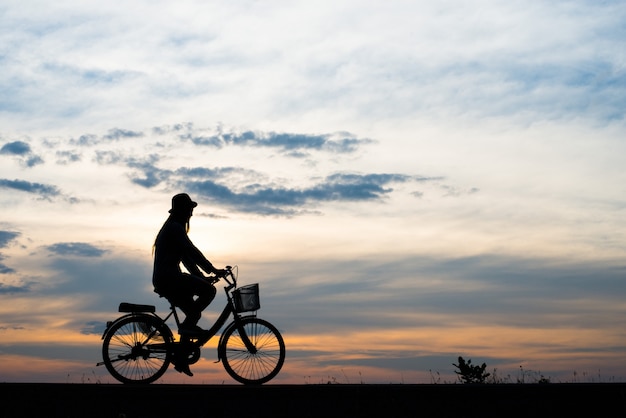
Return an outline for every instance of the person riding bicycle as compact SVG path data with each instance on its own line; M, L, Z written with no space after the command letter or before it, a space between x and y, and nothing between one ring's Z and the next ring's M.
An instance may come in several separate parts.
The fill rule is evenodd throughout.
M189 222L197 203L193 201L188 194L183 193L173 196L170 214L157 235L153 249L154 256L153 283L155 292L169 300L172 304L180 308L186 316L180 326L179 333L186 338L204 332L197 324L201 317L201 313L215 299L216 291L213 282L204 277L200 269L207 273L212 273L219 277L224 275L226 270L216 269L213 265L195 246L188 237ZM176 364L176 370L192 376L188 364L182 364ZM183 272L180 266L181 262L189 273Z

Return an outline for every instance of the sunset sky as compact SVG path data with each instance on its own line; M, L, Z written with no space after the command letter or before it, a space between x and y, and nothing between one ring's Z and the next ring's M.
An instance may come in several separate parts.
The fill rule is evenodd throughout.
M107 321L115 319L119 302L153 304L164 314L168 305L153 292L151 246L176 193L188 192L199 204L191 221L190 237L216 266L238 265L240 284L260 283L261 309L257 315L275 324L286 338L286 365L273 383L425 383L455 380L453 364L460 354L514 382L522 370L558 381L626 381L626 26L626 4L622 1L420 1L193 1L62 1L4 0L0 7L0 382L116 382L103 367L94 366L101 358L101 334ZM190 378L170 370L159 382L234 383L216 360L215 343L210 343ZM199 324L207 328L225 303L222 290Z

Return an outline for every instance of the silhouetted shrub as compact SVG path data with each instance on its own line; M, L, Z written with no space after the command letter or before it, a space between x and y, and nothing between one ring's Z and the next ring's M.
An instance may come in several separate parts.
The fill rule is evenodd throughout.
M484 362L481 366L471 364L471 359L468 359L467 362L460 356L458 358L458 364L452 364L459 370L455 370L455 372L459 377L460 381L465 384L481 384L485 383L486 378L490 376L490 373L484 372L487 366Z

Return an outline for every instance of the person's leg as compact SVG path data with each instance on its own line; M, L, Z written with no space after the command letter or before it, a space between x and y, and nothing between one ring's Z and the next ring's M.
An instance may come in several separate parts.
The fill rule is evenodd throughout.
M200 318L200 314L195 307L195 302L192 295L186 294L188 295L177 295L170 298L170 300L175 306L179 307L184 314L185 318L181 323L181 328L188 328L192 327L197 323Z
M199 277L187 274L184 274L180 277L179 300L174 302L185 314L185 319L181 325L187 328L192 328L196 326L201 316L202 311L210 304L215 297L216 293L215 287L208 281ZM194 301L193 297L194 295L198 297Z
M185 315L185 318L180 327L181 337L179 349L174 357L174 365L176 370L189 376L193 376L187 361L188 353L185 346L190 346L190 331L199 331L197 324L201 316L202 311L209 305L216 295L216 288L209 282L199 277L187 274L183 274L178 278L176 287L168 292L166 296L171 303L180 308ZM193 296L197 296L196 300Z
M194 301L192 295L188 294L184 294L177 288L176 291L171 291L164 296L174 305L180 309L185 315L185 320L180 325L179 331L181 334L180 342L176 347L173 358L173 363L176 370L189 376L193 376L188 363L189 349L191 346L191 342L189 334L184 332L190 328L185 323L194 312L193 305Z

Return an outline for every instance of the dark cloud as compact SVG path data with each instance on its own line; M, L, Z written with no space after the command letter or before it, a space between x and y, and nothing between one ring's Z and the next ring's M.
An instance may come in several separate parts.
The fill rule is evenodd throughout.
M28 167L32 167L36 165L44 163L44 160L38 156L34 155L30 156L23 161L23 164Z
M394 184L412 182L420 183L441 180L441 177L412 176L394 173L377 173L367 174L345 173L335 173L309 187L300 188L277 185L260 172L238 167L184 167L174 170L167 170L157 167L161 157L155 154L142 158L127 157L116 151L96 151L95 161L99 164L122 164L134 171L127 175L132 183L145 188L153 188L165 184L169 189L184 190L216 204L225 206L239 211L264 215L292 215L305 211L322 202L338 202L379 201L392 192Z
M29 144L25 142L19 141L14 141L16 142L11 142L3 145L0 149L0 154L11 155L17 155L22 156L27 155L31 153L31 149Z
M263 177L260 173L242 168L232 167L209 168L203 167L196 167L192 168L184 167L176 170L175 175L191 179L205 178L216 179L228 178L229 176L236 175L246 178L256 178Z
M361 146L376 142L370 139L360 138L349 132L340 132L321 134L291 133L279 132L262 132L249 130L241 132L226 131L220 126L212 131L196 128L191 122L169 126L153 127L152 133L159 136L168 135L174 135L184 141L188 141L200 146L206 146L220 148L233 145L234 146L262 148L272 148L281 150L287 155L300 157L309 155L305 152L313 150L340 153L353 153Z
M6 257L2 254L0 252L0 274L8 274L15 273L15 269L12 268L6 265L2 262Z
M53 196L54 198L62 194L56 186L39 183L34 183L22 180L17 180L0 179L0 188L21 191L38 195L41 199L50 200Z
M98 144L107 142L118 141L125 138L139 138L144 136L144 132L133 131L124 129L116 128L112 128L106 134L102 136L98 136L93 134L86 134L82 135L77 139L71 139L70 144L81 146L93 146Z
M128 158L119 152L109 151L96 151L95 154L94 161L100 165L104 165L117 164L125 162Z
M410 181L410 176L395 174L369 174L365 175L340 173L329 176L321 183L307 188L292 188L251 183L238 190L234 190L223 184L218 183L216 178L200 180L178 179L175 185L180 189L184 189L214 203L221 204L241 211L267 215L293 215L302 210L307 210L321 202L338 201L350 202L359 201L378 201L394 190L389 185ZM212 176L216 172L206 171L207 176Z
M168 179L171 174L170 170L162 170L155 165L159 160L159 156L154 154L142 159L132 157L128 157L119 152L109 151L96 151L94 161L101 165L121 164L134 170L133 172L128 174L131 182L146 188L151 188L156 186Z
M9 231L1 231L0 229L0 248L6 247L12 241L20 235L20 233L19 232Z
M32 167L36 165L41 164L44 162L42 158L37 155L33 154L30 146L28 143L21 141L15 141L3 145L0 149L0 154L7 155L12 155L17 157L21 164L27 167Z
M109 251L96 247L89 243L73 242L67 242L65 243L58 243L47 246L46 249L51 252L57 255L64 256L96 257L100 257Z
M127 166L136 170L136 172L129 175L132 182L146 188L151 188L156 186L170 177L170 171L157 168L155 164L160 158L156 155L152 155L142 160L131 158L126 161Z
M242 133L221 133L206 136L189 133L180 135L181 139L188 140L198 145L220 148L228 145L275 148L288 152L291 156L302 156L307 155L299 151L315 150L342 153L350 153L356 151L359 146L368 144L374 141L367 139L360 139L349 133L342 133L315 135L307 134L267 132L261 133L250 131L246 131Z
M86 322L80 332L86 335L102 335L106 329L106 322L102 321L90 321Z
M29 283L21 285L9 285L2 283L0 283L0 294L5 294L24 293L29 292L31 289L31 285L33 285Z
M6 247L15 239L21 234L13 231L0 231L0 248ZM9 267L2 262L6 257L0 252L0 274L8 274L16 272L13 268Z
M182 123L171 125L166 125L158 127L152 127L152 133L156 135L164 135L172 133L180 134L181 132L190 131L193 129L193 124L189 122L187 123Z
M441 180L441 177L428 177L383 173L369 174L337 173L329 176L311 187L297 188L278 185L266 180L264 175L255 171L236 167L207 168L203 167L183 167L173 171L160 169L157 165L159 158L156 154L143 159L127 158L115 152L96 152L96 161L100 164L113 164L120 163L135 170L129 176L130 180L137 185L147 188L153 188L165 183L170 189L185 190L211 202L244 212L252 212L264 215L292 215L309 210L318 203L343 201L347 202L370 201L380 201L393 191L392 184L411 182L425 182Z
M81 159L81 154L71 151L58 151L56 152L57 160L57 164L64 165L80 161Z
M126 155L119 151L96 150L94 161L102 165L122 165L132 170L126 175L133 184L146 188L164 187L170 190L185 190L213 203L238 211L263 215L293 215L312 211L314 207L323 202L350 202L381 201L394 190L393 185L401 183L416 182L420 183L441 180L442 177L411 176L397 173L338 173L330 175L308 187L291 187L283 180L273 181L262 173L239 167L183 167L171 170L159 167L160 155L154 154L143 157ZM313 150L337 153L354 153L360 146L374 142L367 139L360 139L347 132L319 135L246 131L241 133L225 132L220 126L208 134L190 124L171 125L152 129L152 135L169 135L198 145L219 148L230 146L274 148L292 156L304 157ZM139 132L122 130L115 128L102 138L110 141L122 138L134 138L144 136ZM93 137L85 142L93 143Z
M87 146L94 145L98 143L98 138L96 135L90 134L83 134L85 135L81 135L78 139L70 139L70 144L72 144L82 146Z
M17 272L15 271L16 270L12 268L3 263L3 261L6 257L2 254L0 252L0 274L9 274Z
M118 128L114 128L109 130L107 134L102 137L103 140L110 141L115 141L119 140L123 138L136 138L145 136L142 132L127 130Z

